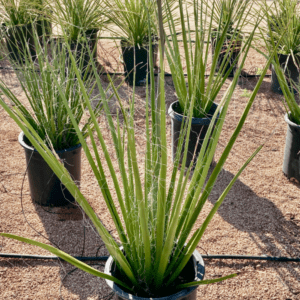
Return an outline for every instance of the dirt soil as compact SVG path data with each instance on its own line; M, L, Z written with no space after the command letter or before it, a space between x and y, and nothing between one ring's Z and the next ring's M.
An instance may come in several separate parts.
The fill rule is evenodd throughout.
M270 91L270 77L265 77L243 129L220 175L203 212L207 213L237 171L258 146L265 143L263 148L238 179L208 228L198 248L201 254L228 254L300 257L300 184L292 180L288 180L282 173L283 152L285 144L286 124L284 120L285 111L281 101L281 96ZM26 166L24 151L18 142L19 129L4 111L0 108L0 139L1 145L0 160L0 230L56 245L61 249L73 255L82 256L109 255L94 229L79 208L70 207L58 208L42 207L32 202L29 191L28 181L25 175ZM0 258L0 299L109 299L113 296L103 280L84 273L64 262L37 260ZM233 273L239 273L238 277L216 284L198 287L198 299L300 299L300 263L215 259L217 260L205 260L206 279L216 278ZM234 129L258 79L242 77L232 99L216 154L215 161L219 156ZM81 189L107 228L113 232L113 226L98 186L86 159L83 154ZM138 131L137 138L140 147L138 159L142 161L144 156L145 87L137 87L136 91L137 99L136 127ZM0 253L19 253L49 255L46 251L10 239L0 238ZM102 40L99 49L99 60L108 70L117 69L118 59L117 50L110 48L110 44ZM3 61L1 77L21 99L24 96L14 73L6 69L7 64ZM246 72L255 74L264 64L264 59L251 49L245 67ZM166 99L168 107L176 98L171 77L166 77ZM125 83L120 91L125 103L132 91ZM112 143L103 117L99 121L104 131L107 144ZM103 269L103 262L93 262L99 269ZM170 157L171 140L169 135L168 141ZM106 56L100 56L100 52L105 50ZM196 223L201 226L202 217ZM106 76L102 76L103 82L107 81ZM227 79L226 88L232 79ZM168 117L168 128L170 131L170 121Z

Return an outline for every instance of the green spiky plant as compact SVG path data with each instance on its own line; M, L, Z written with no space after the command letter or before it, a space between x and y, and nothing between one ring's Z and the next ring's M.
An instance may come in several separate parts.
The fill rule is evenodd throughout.
M284 96L283 101L286 112L287 113L290 120L291 121L298 125L300 125L300 108L297 102L295 92L295 88L299 94L300 88L299 84L294 82L290 79L286 76L283 70L280 66L279 61L277 56L275 56L275 61L274 68L277 75L280 86ZM291 82L292 81L292 84L290 84Z
M25 49L29 46L32 58L35 56L34 41L33 35L36 30L41 38L44 32L48 34L51 30L51 23L49 27L49 14L50 16L49 7L41 0L22 0L18 1L14 0L0 0L0 15L2 19L2 36L6 39L8 50L10 53L9 57L12 64L23 62L24 57L29 52Z
M143 46L148 45L147 37L149 32L148 29L148 12L152 17L155 12L155 2L149 2L150 6L146 9L144 6L143 0L131 0L127 1L121 0L116 0L112 1L106 1L107 7L109 7L110 14L109 17L109 25L108 30L110 30L114 35L119 36L124 40L131 46ZM152 26L151 35L156 34L154 25Z
M195 103L193 110L193 117L200 118L207 116L216 98L238 59L247 53L251 42L253 38L253 30L252 35L241 48L241 54L236 57L231 66L228 66L228 62L231 58L235 47L232 40L230 41L227 49L223 54L225 58L219 65L219 56L222 52L224 43L228 36L228 31L232 23L233 16L237 27L246 20L243 14L248 6L244 5L236 16L234 10L228 10L228 15L226 19L215 19L215 12L222 8L220 5L221 1L212 1L209 5L204 2L195 0L193 3L194 7L193 12L190 16L186 9L187 21L184 20L185 6L184 2L179 0L179 8L181 19L180 31L182 36L184 49L183 55L180 50L177 33L178 29L172 19L169 22L169 29L171 33L171 39L166 42L166 54L171 71L174 84L182 113L185 115L191 103ZM215 46L215 52L211 61L209 56L210 52L210 37L216 24L223 29L217 31ZM257 29L258 23L257 20L253 27ZM187 83L186 85L185 73L187 73ZM234 29L234 34L237 34L237 29ZM169 16L171 16L171 10L169 10ZM217 21L220 23L213 23Z
M80 206L91 220L122 274L122 278L117 278L99 271L63 252L51 246L25 238L6 233L0 235L44 248L77 267L96 276L112 280L135 295L154 297L172 293L176 290L191 286L215 282L235 276L230 275L220 279L190 282L174 283L194 252L211 220L240 174L262 147L262 145L251 155L231 181L208 214L204 218L201 227L195 227L196 221L204 206L244 123L263 79L263 75L259 80L232 135L210 176L209 170L222 130L229 104L239 77L235 77L221 99L219 107L213 117L213 124L220 113L215 130L210 126L204 142L211 151L201 151L194 171L178 169L180 148L169 180L168 177L167 134L166 123L166 111L164 81L164 31L162 17L161 0L157 0L160 42L160 69L158 98L156 98L153 68L150 68L150 93L146 88L146 119L145 132L146 144L144 166L137 159L137 151L136 130L134 125L135 103L134 92L129 104L129 111L125 109L115 87L112 87L119 102L124 122L121 123L118 115L115 120L109 112L108 101L94 63L93 68L97 85L101 94L103 107L114 145L114 151L107 146L102 132L90 103L90 97L80 73L76 66L75 58L70 54L73 66L78 79L82 96L82 104L87 107L92 119L91 127L95 127L95 136L88 125L89 144L77 123L73 112L63 91L54 75L54 82L60 92L61 99L82 145L88 161L98 182L100 191L106 203L118 235L117 242L107 230L86 199L61 163L49 149L25 117L19 111L17 106L9 107L3 99L0 102L2 106L24 132L34 146L72 194ZM189 120L185 125L189 133L195 103L193 99L187 109ZM7 95L11 94L6 86L0 85L1 90ZM185 135L183 132L179 140L183 148ZM114 166L112 158L115 154L119 166ZM113 189L108 186L108 177L113 180ZM103 170L104 160L108 167L108 174ZM272 58L270 58L262 73L264 75ZM187 147L184 147L185 154L182 160L186 159ZM123 252L119 247L120 242L124 248ZM121 208L118 214L116 203ZM188 42L184 40L184 46L188 47ZM152 31L149 25L148 29L149 35ZM147 24L151 25L150 16ZM172 24L171 14L168 18ZM151 59L150 66L154 67ZM100 149L96 145L100 142ZM102 153L104 159L100 159ZM116 193L115 199L112 194ZM209 139L211 133L213 138Z
M68 40L71 41L85 40L87 31L92 30L101 30L106 21L107 10L104 5L104 1L100 0L95 0L91 1L85 0L46 0L52 12L52 17L51 19L53 23L60 26L62 30L62 34L68 36Z
M107 29L115 35L126 41L128 45L133 46L141 47L149 44L149 31L148 27L149 23L148 17L150 16L151 27L150 34L151 37L158 35L156 17L156 5L155 1L151 1L147 2L147 7L145 7L145 1L141 0L114 0L112 1L104 0L109 10L109 21ZM162 1L162 13L163 21L166 22L166 13L168 5L171 9L173 14L173 18L175 18L177 5L175 0ZM178 21L177 17L175 21Z
M259 28L260 34L259 38L260 40L259 45L264 47L264 50L259 49L258 51L267 58L273 51L276 45L279 60L273 61L273 65L280 62L281 67L284 71L287 79L290 81L289 77L292 76L292 80L297 81L296 77L299 77L300 55L300 18L299 13L300 13L298 1L294 0L276 0L269 6L266 1L259 2L259 11L256 13L260 13L264 16L264 20ZM277 74L276 72L271 74L274 75L276 81Z
M1 19L4 25L9 28L13 26L19 26L26 25L30 24L35 21L38 20L48 19L50 15L49 7L47 5L45 1L41 0L0 0L0 13Z
M31 22L34 18L34 8L38 3L34 1L22 0L19 1L15 0L1 0L0 3L0 14L2 21L6 26L10 26L25 25Z
M297 0L276 0L269 6L265 0L260 3L259 7L260 11L264 17L264 21L260 27L260 31L263 36L269 36L263 39L267 48L267 50L270 54L272 52L274 44L278 46L278 54L282 54L290 56L294 60L299 59L300 53L300 14L299 5Z
M15 114L20 118L25 118L32 128L49 148L57 150L67 149L80 143L73 125L70 121L67 109L63 105L62 97L66 98L78 126L81 122L83 136L87 136L88 129L92 124L92 119L85 116L85 109L88 107L83 103L79 85L74 68L70 64L66 69L66 64L69 54L67 49L60 47L53 42L42 47L37 35L35 33L35 47L38 53L38 60L33 60L30 55L25 55L25 59L24 64L18 66L16 73L25 96L25 102L18 99L18 96L7 88L4 89L4 94L15 106ZM90 88L89 94L92 94L95 88L92 83L91 78L85 74L85 86ZM95 116L99 115L100 109L100 101L94 110ZM77 58L78 69L83 66L82 57ZM53 85L54 76L58 83ZM1 81L2 87L5 87L5 82ZM29 52L29 46L26 51Z
M235 31L241 34L247 25L251 24L253 17L251 11L254 2L247 0L219 0L214 2L214 5L210 5L207 3L209 9L208 14L212 14L213 20L214 21L213 28L217 31L222 32L226 27L227 36L228 40L232 38L234 34L236 35ZM228 27L226 26L227 22L229 25Z
M241 48L242 40L244 34L248 34L245 31L246 26L252 24L252 19L256 19L251 16L251 9L254 2L247 0L220 0L216 1L214 6L208 5L210 9L209 14L212 14L214 20L212 33L211 34L211 40L212 52L213 56L217 56L215 55L214 50L216 43L222 34L225 29L226 34L226 38L224 41L221 53L219 54L219 58L216 71L217 69L218 71L224 60L228 68L230 67L230 63L233 63L239 55ZM232 76L236 68L236 64L230 74ZM225 68L225 72L227 71Z

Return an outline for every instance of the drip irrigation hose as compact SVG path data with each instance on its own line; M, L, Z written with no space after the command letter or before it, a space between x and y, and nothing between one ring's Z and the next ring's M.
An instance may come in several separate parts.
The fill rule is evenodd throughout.
M4 253L0 253L0 258L5 258L24 259L43 260L64 260L56 256L50 256L36 255L18 254ZM108 256L90 257L77 257L75 256L73 257L81 261L106 261L108 258Z
M300 262L300 258L286 257L276 257L264 255L260 256L236 255L211 255L207 254L209 255L201 255L203 259L224 259L247 260L254 260L267 261L288 262ZM0 257L5 258L16 258L29 259L40 260L38 259L49 260L47 259L56 260L61 259L60 257L54 256L32 255L22 254L0 253ZM106 261L108 258L108 256L100 256L98 257L74 257L77 259L81 261Z
M288 262L300 262L300 258L286 257L276 257L264 255L260 256L236 255L220 255L216 254L218 255L201 255L203 259L226 259L245 260L258 260L269 261Z
M102 75L118 76L122 76L125 74L122 72L103 72L99 74ZM249 78L258 78L262 75L253 74L249 74L245 72L243 72L240 76L240 77ZM0 70L5 70L16 71L20 70L18 68L6 67L0 67ZM172 77L172 75L171 73L167 73L165 72L164 76L167 77ZM265 77L271 77L271 74L265 74L264 78ZM154 76L158 76L160 74L158 73L154 73ZM206 77L210 76L210 74L205 74ZM228 78L232 78L235 76L228 76ZM34 70L37 72L39 72L39 70ZM184 74L184 76L187 76L187 74Z
M122 72L102 72L104 73L100 73L100 75L121 76L125 74ZM250 74L246 73L242 73L240 76L240 77L247 78L258 78L262 75ZM171 73L167 73L165 72L164 76L167 77L172 77L172 75ZM271 77L271 74L265 74L264 78L265 77ZM154 76L158 76L160 74L158 73L154 73ZM210 76L210 74L205 74L206 77ZM235 76L228 76L228 78L232 78ZM187 76L187 74L184 74L184 76Z

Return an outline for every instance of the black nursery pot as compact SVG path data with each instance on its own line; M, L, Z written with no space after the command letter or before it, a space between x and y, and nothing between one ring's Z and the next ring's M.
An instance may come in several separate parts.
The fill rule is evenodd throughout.
M234 42L231 42L231 40L226 39L223 44L222 48L219 54L215 71L218 72L224 60L226 59L226 62L223 64L226 64L223 74L226 74L233 64L233 67L230 73L229 72L229 77L233 77L238 66L237 60L235 63L235 61L239 56L241 52L242 41L242 37L240 35L238 40ZM216 39L214 32L211 37L212 53L212 60L215 54L215 49L217 41L217 37ZM232 56L229 50L227 54L226 55L227 50L229 46L232 48Z
M77 63L77 67L82 71L82 75L84 75L88 67L91 66L90 61L89 49L92 54L93 54L93 58L96 64L97 62L97 37L98 29L90 29L85 32L85 34L87 41L82 42L78 41L70 41L70 48L75 59ZM57 54L64 49L66 54L66 69L70 68L71 64L72 64L67 47L66 46L66 42L64 38L58 37L60 38L54 38L53 41L57 48Z
M98 29L90 29L85 32L85 37L86 35L87 42L72 42L71 45L71 49L75 54L76 59L79 63L81 57L81 59L83 59L82 65L81 66L84 73L89 64L90 60L89 49L92 54L93 54L93 58L96 64L97 60L97 37Z
M297 57L295 57L297 66L295 64L293 59L291 56L280 54L278 57L281 68L285 68L285 64L286 68L284 73L287 79L289 85L290 87L292 83L289 82L289 78L294 82L297 84L299 83L299 72L298 68L300 67L300 59ZM278 79L274 66L272 65L271 89L274 92L279 94L283 94ZM288 61L287 66L286 63L286 62L288 58ZM295 88L293 92L296 92Z
M163 291L167 296L163 295L151 296L145 295L141 295L137 296L131 294L122 287L115 283L111 281L106 279L106 282L115 294L115 300L180 300L197 300L197 286L187 288L180 290L176 293L174 293L174 287L167 289ZM193 255L179 276L180 278L184 278L189 282L203 280L205 272L204 262L201 256L198 251L194 251ZM122 276L119 270L117 269L112 257L110 256L105 265L105 273L116 277L122 280Z
M147 77L147 70L149 73L149 47L147 46L141 47L135 46L128 46L128 42L124 40L121 40L121 47L123 56L124 66L124 74L126 77L126 82L133 86L134 80L134 62L136 66L136 73L135 84L136 86L145 85L146 75ZM153 54L153 59L154 67L156 64L158 50L158 46L154 38L154 43L152 44Z
M200 153L203 141L207 132L209 126L211 122L212 117L214 113L217 108L217 104L213 103L213 104L206 118L192 118L191 130L189 138L187 158L186 161L186 167L188 168L192 162L195 152L195 158L193 164L195 165L197 161L198 154ZM186 117L182 115L181 109L178 101L173 102L169 108L168 113L171 118L171 127L172 149L172 155L173 161L175 161L178 144L181 129L183 121L187 119ZM182 147L181 158L180 160L181 162L184 151L184 144Z
M10 58L14 61L21 64L25 62L25 56L28 56L28 52L27 45L29 48L30 54L33 60L36 58L36 51L35 51L33 34L32 23L20 26L13 26L7 29L5 33L6 42L9 53Z
M86 35L88 39L89 37L89 45L90 49L93 54L95 61L97 61L97 40L98 42L97 36L99 29L90 29L86 31Z
M29 142L22 131L19 136L19 142L25 151L26 160L30 191L32 200L37 203L44 206L63 206L75 201L74 197L70 193L61 182L41 156L29 143ZM80 185L81 173L81 152L82 146L79 144L68 149L57 151L56 152L60 158L64 161L64 165L69 172L71 176L78 186Z
M52 23L49 21L45 19L40 19L36 21L36 27L37 35L40 39L42 43L43 41L43 36L45 39L45 41L48 41L52 33ZM44 36L45 34L45 38Z
M295 124L295 123L290 120L290 115L286 114L285 116L285 120L288 125L286 137L286 141L284 155L283 168L283 172L289 179L293 177L294 178L298 180L300 183L300 125Z

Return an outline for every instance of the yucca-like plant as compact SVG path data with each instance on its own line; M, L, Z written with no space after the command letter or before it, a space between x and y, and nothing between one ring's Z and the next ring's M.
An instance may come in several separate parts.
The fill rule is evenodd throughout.
M52 12L52 22L57 25L61 27L63 34L67 35L69 40L73 41L77 41L78 39L85 40L86 38L86 32L90 30L101 30L106 21L108 12L107 11L102 0L94 0L90 1L86 0L46 0Z
M274 66L277 62L284 71L288 81L290 81L290 77L297 82L299 81L300 51L300 14L298 1L294 0L276 0L269 6L266 1L259 3L259 11L262 15L264 20L260 27L260 38L259 45L265 47L262 51L259 48L259 52L266 57L273 51L275 45L277 47L278 61L272 61ZM271 89L275 92L282 93L275 69L273 67L272 74Z
M49 148L57 150L66 149L79 144L79 140L68 114L67 110L63 104L62 97L66 99L71 110L78 125L80 124L83 135L87 135L88 130L92 123L92 119L85 116L85 109L88 107L83 103L79 83L75 71L71 64L65 63L70 61L68 50L66 47L61 47L53 42L46 44L42 47L36 34L34 36L37 59L33 60L30 55L25 55L25 60L23 64L18 66L16 73L23 91L26 97L26 102L18 100L18 96L8 89L4 89L5 96L13 103L15 116L19 118L25 118L38 135ZM84 76L86 88L90 87L89 95L93 93L94 87L90 77L82 72ZM77 57L77 62L78 68L82 68L83 64L83 57ZM100 109L100 102L94 112L98 116ZM2 89L5 87L5 83L1 82ZM54 84L54 76L57 83L58 84ZM30 51L28 45L27 52Z
M214 23L213 24L213 28L217 31L222 32L226 28L227 36L228 39L232 38L232 36L237 29L237 34L241 34L247 25L251 24L253 18L251 10L254 2L247 0L218 0L214 1L214 5L209 4L209 2L206 2L208 7L208 14L212 15ZM228 24L227 28L225 26Z
M284 119L287 124L287 128L282 170L287 178L293 178L299 181L300 179L300 165L297 163L299 159L300 143L300 107L296 100L295 93L299 94L300 90L299 82L294 82L293 78L289 78L289 77L284 70L280 65L278 56L276 54L275 58L274 67L281 90L284 96L283 98L283 102L286 112Z
M50 12L49 7L45 1L41 0L0 0L0 14L2 23L7 27L27 25L38 20L48 20L50 16Z
M224 70L225 73L232 63L234 66L229 76L233 76L237 66L237 58L240 54L243 37L247 33L245 29L247 25L254 26L257 18L253 16L251 9L254 1L244 0L217 0L212 6L206 2L209 9L207 13L212 15L213 20L211 38L212 55L216 57L215 50L216 44L222 35L222 32L225 31L226 35L221 52L218 56L218 61L216 71L218 71L224 60L227 66ZM254 24L252 24L253 18L254 20ZM226 51L229 47L230 51Z
M115 121L109 111L108 102L94 63L92 63L97 85L101 94L103 107L114 146L114 151L107 146L90 101L90 95L81 78L81 72L77 69L74 57L70 54L80 88L81 104L88 109L92 122L87 128L90 142L87 142L63 89L61 89L59 80L53 75L53 81L59 91L61 99L99 185L100 190L110 212L118 237L117 242L102 223L61 163L49 149L30 123L19 111L17 106L9 107L3 99L0 102L3 107L19 126L62 182L70 191L92 222L122 274L120 278L105 274L51 246L25 238L6 233L0 235L41 247L64 259L79 268L94 275L114 281L134 294L149 297L157 297L171 294L178 289L201 284L220 281L221 279L176 283L177 278L189 260L200 241L209 223L238 177L262 146L251 155L231 181L208 214L202 217L204 221L200 227L195 228L195 224L205 204L243 125L267 70L268 64L264 69L240 119L240 120L210 176L209 170L218 142L231 98L238 80L238 76L234 77L233 81L224 93L219 106L213 117L196 164L194 171L178 168L179 162L180 146L169 180L168 175L169 166L167 151L166 109L164 83L164 33L160 0L157 0L157 8L159 21L160 49L160 69L158 97L156 98L154 82L153 63L150 59L150 76L151 80L150 95L146 88L146 118L145 135L146 143L144 165L137 161L138 146L135 136L134 116L135 112L135 99L134 94L129 103L129 111L122 106L122 102L116 88L112 85L121 108L123 120L122 124L117 116ZM192 97L187 110L189 121L184 124L187 134L181 133L179 146L187 145L183 140L188 137L196 99ZM0 85L1 89L6 96L12 94L5 86ZM151 21L148 15L148 34L151 34ZM183 165L187 155L187 147L184 146ZM104 160L110 172L105 173L103 168ZM112 159L115 155L119 166L114 166ZM113 189L108 184L108 177L113 180ZM184 39L183 44L185 48L189 47L189 42ZM216 130L212 130L218 114L220 115L216 124ZM174 39L173 46L178 49L179 45ZM54 74L55 70L50 68L46 70ZM91 127L95 127L95 136L92 132ZM224 278L233 278L233 274ZM96 147L99 141L101 147ZM207 145L209 151L204 151ZM116 206L120 207L119 214ZM169 21L172 25L172 16ZM116 198L112 197L115 192ZM119 249L122 244L123 250ZM196 69L200 69L199 64Z
M35 8L39 5L39 1L31 0L1 0L0 3L0 12L1 20L6 26L10 26L25 25L31 22L35 19L35 13L36 15Z
M114 0L112 1L106 1L106 4L110 12L109 16L109 20L110 24L108 28L114 35L119 36L124 40L127 41L130 46L141 46L148 45L148 40L147 42L149 32L148 27L148 12L151 16L151 17L155 17L155 1L149 1L149 7L145 8L145 2L142 0ZM156 33L156 26L152 25L151 36Z
M48 19L50 14L49 9L43 0L0 0L0 14L2 22L2 35L6 40L7 46L10 53L9 57L12 59L12 63L24 63L24 56L28 54L26 49L29 44L30 50L30 54L33 58L36 55L34 47L34 33L36 30L41 40L43 40L42 36L51 32L51 23L49 27Z
M129 46L136 46L141 47L149 44L149 33L152 38L158 35L158 31L156 11L156 1L148 1L146 8L144 0L104 0L109 10L109 22L107 28L110 31L114 34L127 42ZM174 20L176 15L177 2L173 0L162 1L162 17L164 22L166 22L166 12L169 7L172 11ZM150 15L150 20L151 28L150 33L148 27L149 17Z
M279 58L275 56L276 60L275 61L274 68L277 75L280 86L284 96L283 101L285 109L288 114L291 121L298 125L300 125L300 107L296 101L295 90L299 93L300 89L300 87L298 83L292 82L289 80L283 70L280 66L278 59Z
M263 21L260 27L260 32L264 35L269 37L265 39L266 46L269 52L272 52L273 46L273 41L278 47L278 54L282 54L291 56L294 61L295 58L300 56L300 14L299 5L297 0L276 0L269 6L265 0L260 3L259 7L260 11L264 17L264 23Z
M171 9L168 13L169 23L169 27L171 34L171 39L166 42L166 54L171 71L174 84L181 109L181 113L185 114L192 102L195 103L193 107L193 117L200 118L206 116L225 82L240 57L247 54L252 40L254 32L252 30L252 36L245 40L244 47L240 46L240 54L237 55L231 66L227 65L232 56L236 46L235 42L232 40L228 42L228 46L224 53L224 43L228 37L228 31L232 23L233 14L237 27L245 22L245 17L243 14L248 6L244 5L236 16L234 10L227 11L228 15L224 24L222 19L218 19L217 27L223 30L216 30L216 37L214 54L211 62L210 59L210 38L216 25L214 17L216 8L221 9L219 0L211 2L209 6L203 2L196 0L193 2L194 8L192 14L188 15L186 11L187 17L186 23L183 18L185 11L184 1L180 0L179 5L181 20L181 24L180 31L182 35L183 45L183 55L180 51L177 33L178 29L173 21ZM221 52L224 56L223 62L219 65L219 56ZM239 32L235 27L233 34L237 36ZM257 28L258 22L258 18L253 28ZM187 73L187 81L184 74Z

